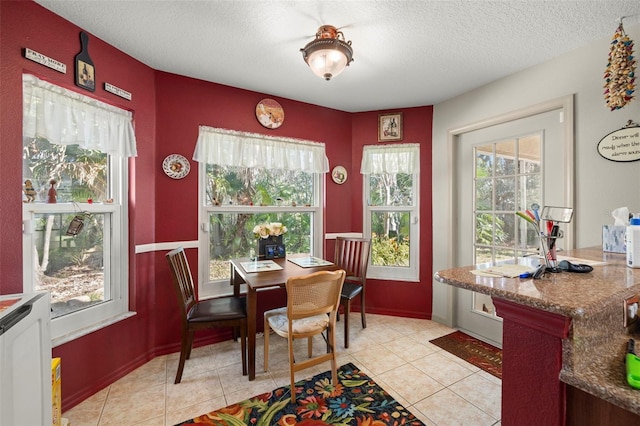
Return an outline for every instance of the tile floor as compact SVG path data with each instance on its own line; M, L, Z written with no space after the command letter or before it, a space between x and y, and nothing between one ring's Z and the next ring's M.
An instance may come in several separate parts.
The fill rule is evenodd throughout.
M379 384L427 425L500 425L501 401L501 381L493 376L429 343L431 339L450 333L452 329L432 321L368 314L366 330L361 328L359 313L351 316L350 348L344 350L343 323L338 323L337 344L339 353L338 365L351 362L362 369ZM191 359L187 360L181 384L173 384L180 353L157 357L63 414L72 426L97 425L171 425L271 390L289 384L286 340L274 334L270 340L270 372L263 372L263 338L258 336L256 380L251 382L241 375L240 342L229 341L193 349ZM331 365L327 364L299 372L296 376L297 380L328 370ZM296 349L302 357L306 356L306 342L299 340ZM324 342L318 337L313 350L322 350Z

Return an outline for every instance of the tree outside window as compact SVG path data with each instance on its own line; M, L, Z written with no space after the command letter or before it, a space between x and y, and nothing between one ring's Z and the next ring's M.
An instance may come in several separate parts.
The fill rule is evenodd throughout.
M274 137L200 126L199 136L193 158L200 163L200 235L198 244L199 266L199 297L206 297L230 294L233 289L229 285L231 259L253 257L258 253L258 240L253 231L257 225L279 221L289 229L283 238L287 253L305 253L322 256L323 229L321 196L323 186L321 177L328 171L328 163L322 143Z
M365 146L362 166L365 198L364 215L364 235L371 239L371 252L368 276L372 278L412 281L419 279L419 177L419 146L414 144L385 145Z
M55 145L42 138L24 139L24 180L30 180L36 192L35 203L46 203L51 185L56 189L57 203L74 203L78 208L70 208L71 212L60 212L38 213L34 215L33 232L33 257L35 272L35 290L50 292L53 319L105 301L104 250L104 228L105 214L89 214L81 211L78 203L87 203L88 199L105 200L107 196L107 180L108 157L105 153L81 148L77 145ZM67 230L74 219L82 221L82 230L76 235L68 235ZM45 208L52 205L39 206Z

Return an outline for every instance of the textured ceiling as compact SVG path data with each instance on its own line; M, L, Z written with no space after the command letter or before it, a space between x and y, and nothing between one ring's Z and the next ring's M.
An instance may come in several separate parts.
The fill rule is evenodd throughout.
M35 0L40 4L151 67L155 69L350 112L433 105L500 78L598 40L612 36L622 16L625 28L635 27L640 21L640 0L602 0L596 1L536 0L486 1L482 0L354 1L258 1L206 0L194 1ZM327 82L314 75L303 61L299 49L313 39L316 31L323 23L339 27L354 48L354 62L342 74ZM602 52L602 67L604 72L608 50Z

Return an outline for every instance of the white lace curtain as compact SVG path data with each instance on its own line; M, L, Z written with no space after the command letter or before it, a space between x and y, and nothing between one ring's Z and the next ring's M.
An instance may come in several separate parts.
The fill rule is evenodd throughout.
M229 130L204 126L199 126L199 133L193 159L201 163L213 164L225 166L233 166L301 171L312 173L326 173L329 169L329 164L325 152L325 144L289 138L274 137L251 133L233 131Z
M81 148L96 150L115 156L130 157L137 155L136 140L132 122L132 113L47 82L29 74L23 74L23 137L33 138L42 137L54 144L63 145L78 144Z
M361 165L361 174L390 173L404 173L408 174L419 173L420 167L419 144L395 144L391 145L366 145L363 149L363 155Z

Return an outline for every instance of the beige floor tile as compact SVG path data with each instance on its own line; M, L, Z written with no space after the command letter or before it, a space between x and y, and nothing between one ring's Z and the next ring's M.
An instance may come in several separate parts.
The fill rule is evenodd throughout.
M462 397L482 410L496 420L501 419L501 386L479 374L474 374L450 386L449 389Z
M199 374L216 369L215 357L210 347L206 346L207 347L194 348L189 359L186 360L184 366L182 380L189 377L197 377ZM167 360L166 369L167 381L174 382L179 363L179 357L178 357ZM241 366L241 360L239 355L236 363Z
M399 403L403 406L407 408L411 406L411 403L403 398L392 386L388 384L381 377L377 377L373 380Z
M128 393L165 383L167 379L166 366L166 358L162 356L153 359L117 381L111 385L110 393L114 392L119 393Z
M454 332L454 330L442 325L438 324L426 327L422 330L418 331L415 335L415 339L425 343L425 344L432 340Z
M403 336L382 344L385 347L406 361L410 362L431 354L436 351L433 347L417 341L409 336Z
M350 315L350 348L344 349L344 320L338 323L336 331L337 366L353 363L428 426L461 424L477 426L500 425L501 381L493 376L431 344L429 340L451 333L452 329L431 321L371 314L367 314L367 329L361 327L360 314L356 312ZM271 334L270 364L268 373L263 371L263 335L258 335L256 344L256 380L251 382L241 373L240 342L230 341L194 348L190 359L186 361L182 382L175 386L174 381L179 358L179 352L155 358L62 415L74 426L131 425L172 425L289 384L288 352L286 339ZM330 362L296 373L296 381L329 370ZM306 341L297 341L295 348L296 359L307 358ZM325 342L318 336L314 341L314 354L318 354L325 349Z
M406 361L388 349L380 345L376 346L378 347L368 349L358 352L352 354L357 361L358 365L366 365L368 370L374 373L373 374L378 375L396 368L406 363Z
M139 423L165 414L165 384L158 385L131 393L124 393L118 394L110 392L106 401L99 425L118 425Z
M442 389L442 390L425 399L414 404L412 408L417 410L438 426L460 425L477 426L490 426L494 424L496 420L460 396L448 389Z
M478 372L482 370L478 367L466 361L447 351L443 350L442 349L439 353L439 354L460 365L474 372Z
M165 420L166 416L163 414L164 415L157 416L153 418L147 419L139 422L131 423L132 426L156 426L165 424Z
M446 386L451 385L473 374L474 371L459 364L442 354L442 352L437 352L411 362L411 364L439 382Z
M248 388L244 388L244 389L229 393L225 393L225 398L227 402L225 406L240 402L253 397L259 395L270 392L279 387L271 378L265 378L261 380L257 380Z
M97 426L99 422L107 396L109 392L109 388L108 387L91 396L84 401L73 408L63 413L63 417L69 420L70 424L74 426Z
M204 401L191 405L169 410L167 410L166 417L166 422L156 424L166 424L167 426L171 426L176 424L224 407L228 405L225 398L222 395L210 400Z
M496 384L500 386L501 386L502 382L501 379L487 372L481 370L476 373L476 374L481 377L485 378L487 380L491 381Z
M217 368L235 364L241 364L241 345L240 340L236 341L231 340L217 344L209 346L210 347L214 362L213 365Z
M409 407L410 412L415 415L417 419L421 421L427 426L438 426L434 423L426 416L418 410L413 407Z
M224 393L220 381L219 377L216 371L209 371L204 373L196 380L184 380L178 384L167 384L166 391L166 411L169 412L184 407L194 405L201 402L211 400L218 397L224 397Z
M444 388L442 384L437 381L410 364L406 364L398 368L386 372L378 376L380 380L386 383L405 400L411 405L435 393Z

